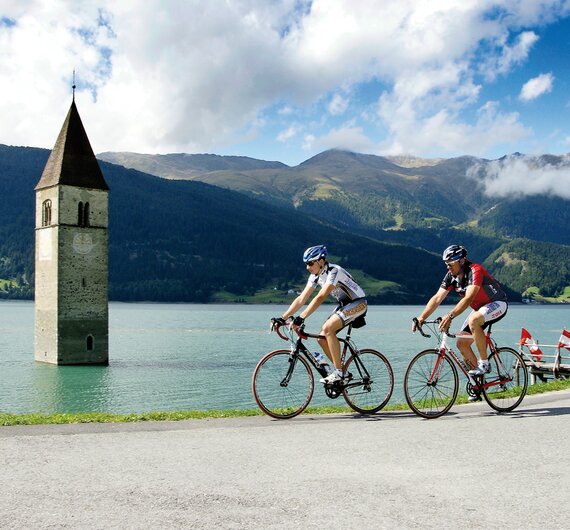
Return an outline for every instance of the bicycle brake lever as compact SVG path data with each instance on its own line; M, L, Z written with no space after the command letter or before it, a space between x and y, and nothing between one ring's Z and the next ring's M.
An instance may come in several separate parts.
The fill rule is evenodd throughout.
M422 326L419 322L416 316L415 318L414 316L413 321L414 321L416 325L416 329L419 330L420 334L424 337L429 338L432 336L429 334L427 334L423 331Z

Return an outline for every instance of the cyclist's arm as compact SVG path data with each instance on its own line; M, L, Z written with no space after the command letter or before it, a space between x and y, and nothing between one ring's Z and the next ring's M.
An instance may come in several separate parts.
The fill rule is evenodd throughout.
M331 292L335 289L335 285L330 284L326 284L313 299L304 311L299 315L304 319L306 319L321 305Z
M451 324L452 318L454 318L461 313L471 305L477 294L480 288L478 285L469 285L466 290L466 294L465 295L448 314L443 317L440 326L441 329L448 330Z
M298 309L304 305L309 298L312 293L314 289L311 285L307 284L303 290L295 299L291 304L285 313L283 313L282 318L286 320L288 317L293 316Z
M421 314L418 319L421 325L439 306L447 296L449 292L447 289L440 287L434 296L429 300Z

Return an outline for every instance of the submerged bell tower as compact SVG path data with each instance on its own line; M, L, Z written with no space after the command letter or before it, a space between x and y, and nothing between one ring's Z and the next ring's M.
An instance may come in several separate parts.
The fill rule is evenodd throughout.
M108 188L83 126L74 99L36 188L35 241L35 360L55 364L108 364Z

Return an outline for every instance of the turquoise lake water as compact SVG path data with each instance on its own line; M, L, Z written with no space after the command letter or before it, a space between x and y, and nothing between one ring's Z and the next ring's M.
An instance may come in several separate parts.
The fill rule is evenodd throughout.
M106 366L53 366L34 361L34 304L27 301L0 301L0 411L16 413L38 412L43 413L93 411L122 413L197 409L256 408L251 391L251 377L257 361L270 350L289 347L277 335L268 333L270 317L280 315L286 306L260 305L133 304L110 303L110 364ZM366 327L354 331L353 337L360 348L369 347L380 350L388 356L395 374L395 389L390 403L403 402L402 379L406 366L415 352L435 346L432 341L410 332L411 319L421 311L421 306L371 306L368 312ZM518 342L521 326L525 326L544 344L556 343L563 328L570 329L570 306L512 305L493 335L499 344L513 346ZM324 306L308 320L307 329L315 332L334 306ZM332 403L317 385L312 404Z

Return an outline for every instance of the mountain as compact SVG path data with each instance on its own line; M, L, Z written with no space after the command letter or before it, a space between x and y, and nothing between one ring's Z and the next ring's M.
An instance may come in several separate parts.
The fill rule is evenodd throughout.
M222 162L224 158L200 171L194 166L178 167L180 177L204 182L248 194L272 204L291 207L318 217L342 228L386 241L411 243L409 233L402 232L412 229L446 230L451 227L493 237L526 238L570 245L570 201L547 195L536 195L528 197L496 198L486 195L481 182L472 176L471 169L477 165L486 168L492 161L467 156L449 159L423 159L411 157L383 157L330 149L294 167L276 167L227 169ZM567 157L545 155L536 159L537 163L552 166L567 164ZM137 154L119 153L127 166L137 168ZM167 167L155 167L153 175L164 176L168 171ZM161 155L155 155L155 164L160 165Z
M503 281L513 301L526 292L559 299L570 282L570 275L557 259L566 259L569 240L568 202L539 196L521 202L488 198L467 173L472 164L486 162L469 157L441 160L386 158L334 150L324 152L295 167L240 157L222 157L214 155L144 155L147 163L172 176L174 166L178 176L174 181L101 161L104 176L110 188L110 297L115 300L195 301L247 300L264 292L264 301L285 301L287 290L301 288L307 276L299 257L306 246L318 243L328 244L333 261L349 268L363 282L373 303L422 303L436 290L443 275L440 252L453 241L466 245L474 261L482 262ZM0 196L0 296L31 297L33 292L34 189L50 152L44 149L0 146L0 179L5 193ZM134 165L129 153L118 153L125 164ZM532 213L523 208L532 203Z
M179 153L160 155L152 155L132 153L105 152L98 155L99 159L105 161L169 179L190 179L201 174L213 171L244 171L264 169L280 169L289 167L280 162L269 162L242 156L223 156L212 154L191 154Z
M110 298L114 300L141 300L209 302L225 293L225 300L241 300L263 289L271 289L275 298L281 300L280 292L301 287L306 279L306 272L301 260L302 251L310 244L328 243L333 260L366 277L371 301L420 302L441 276L441 264L438 257L426 251L407 246L383 243L346 232L303 213L277 207L235 192L199 182L170 181L101 161L101 169L110 188ZM10 282L3 290L4 296L19 297L32 295L33 277L34 189L49 154L49 150L0 146L0 181L5 191L0 198L0 271L0 278ZM415 274L418 262L425 264L422 276ZM426 277L431 279L431 285L424 283Z

